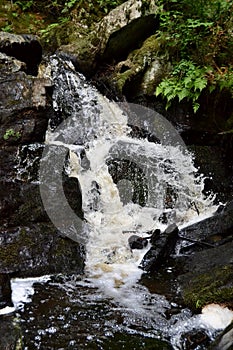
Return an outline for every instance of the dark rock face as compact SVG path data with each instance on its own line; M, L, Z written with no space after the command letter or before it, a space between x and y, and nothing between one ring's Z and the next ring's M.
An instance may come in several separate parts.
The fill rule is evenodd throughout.
M233 348L233 323L231 323L217 338L215 342L208 347L208 350L232 350Z
M2 229L0 234L1 246L0 260L1 272L7 274L11 273L20 277L31 276L36 276L45 274L65 272L66 273L74 272L78 273L82 272L83 265L81 257L82 253L78 245L63 237L59 236L59 234L50 224L43 222L45 223L38 223L25 226L14 227L3 230Z
M0 309L5 307L8 306L14 306L12 305L11 296L11 287L10 283L11 275L9 274L1 273L0 276Z
M38 71L38 66L41 61L42 57L42 48L39 42L35 36L31 35L17 35L11 34L4 32L0 32L0 52L4 53L8 56L13 57L22 62L26 63L26 68L25 70L27 74L34 75L36 76Z
M168 226L166 230L160 235L158 234L158 230L154 230L156 231L154 235L152 233L152 246L148 252L144 256L140 266L142 269L148 272L155 273L158 268L168 259L173 252L178 239L178 235L179 231L177 226L174 224Z
M128 242L131 249L141 249L145 248L148 244L148 242L146 238L143 238L136 235L133 235L129 237Z
M0 110L0 160L1 164L0 173L1 177L0 186L0 308L11 304L10 278L18 276L25 277L64 272L68 273L73 272L80 273L83 269L83 252L78 244L66 238L60 236L56 229L50 221L44 209L40 195L38 181L38 174L41 156L44 148L43 144L49 119L54 115L48 90L52 86L49 78L41 73L37 77L38 66L41 61L42 49L36 38L29 36L18 36L0 32L0 68L1 76L0 81L1 87ZM81 210L76 194L80 192L74 180L63 177L65 192L71 205L74 210Z
M8 315L6 316L0 316L0 340L1 338L0 346L0 350L22 349L21 337L21 333L19 325L15 322L14 317L15 316Z
M209 303L224 303L233 308L232 298L233 292L233 269L232 265L233 261L232 253L233 249L233 202L229 202L226 206L220 206L215 215L211 217L185 228L180 231L180 236L185 237L193 241L190 246L183 251L185 255L176 257L182 267L182 272L178 275L178 280L181 287L181 292L186 304L193 308L199 308ZM198 250L195 241L203 244L198 244Z
M181 230L180 233L183 237L199 240L204 240L209 237L215 235L219 235L224 237L231 233L233 228L233 201L228 203L225 207L220 208L214 215L204 220L200 221Z

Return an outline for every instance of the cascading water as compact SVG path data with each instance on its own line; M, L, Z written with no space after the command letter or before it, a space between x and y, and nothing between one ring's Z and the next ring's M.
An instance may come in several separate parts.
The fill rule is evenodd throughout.
M65 150L62 154L64 162L64 153L68 159L65 169L69 176L77 178L81 188L85 222L79 230L75 227L71 236L63 225L63 233L74 239L80 240L85 243L86 253L86 285L98 288L105 298L111 299L137 318L144 320L150 329L163 331L166 336L173 331L169 331L170 326L162 315L169 304L164 297L150 294L148 290L138 283L143 271L138 267L147 249L141 250L131 250L128 245L128 239L132 231L138 233L143 237L156 228L164 230L169 222L174 222L178 225L184 225L194 218L209 215L213 209L213 198L206 198L203 194L203 178L198 176L190 155L185 149L184 145L168 124L164 124L159 115L155 119L156 113L146 119L147 110L139 108L140 114L134 118L136 109L127 115L128 104L125 113L120 107L126 107L109 101L97 92L95 88L87 84L83 76L74 71L72 64L54 56L51 61L51 67L54 84L53 102L57 120L62 123L56 128L56 120L51 122L51 127L47 134L46 143L56 154L59 148ZM132 129L127 125L132 123L132 119L134 124L148 130L152 126L161 143L149 142L147 138L136 138L132 136ZM64 203L59 203L49 216L56 225ZM48 161L48 154L44 158L43 173ZM162 216L166 216L166 226L163 222ZM50 207L46 196L45 206ZM55 192L62 191L59 185ZM42 183L47 175L45 170ZM47 182L46 193L50 186ZM139 125L137 119L141 119ZM152 124L157 123L156 128Z
M208 197L203 196L204 181L193 164L191 155L186 151L184 143L168 122L155 112L141 106L113 103L103 96L93 87L88 84L83 76L75 71L70 61L53 56L50 63L53 82L53 105L56 116L50 123L40 169L41 194L45 209L56 227L65 235L85 245L86 257L84 278L62 284L69 296L79 292L74 299L78 301L80 308L85 310L89 304L94 306L101 302L104 309L109 302L108 319L104 320L93 315L93 320L97 318L98 325L94 324L86 337L86 343L78 348L87 348L92 340L109 339L117 332L141 336L145 338L169 339L174 349L180 349L180 334L202 326L199 318L186 309L168 319L164 314L173 306L163 295L152 293L140 283L143 270L138 267L148 248L141 250L131 250L128 244L128 239L134 231L143 237L148 236L148 232L158 228L164 230L169 223L175 223L180 227L209 215L215 210L212 196ZM82 194L83 222L70 208L62 189L62 176L64 172L70 176L78 179ZM147 137L135 138L132 126L143 131L144 135L151 133L160 143L149 142ZM108 349L99 345L98 349ZM79 334L82 339L84 330ZM103 335L98 335L103 328ZM36 337L41 338L41 334Z

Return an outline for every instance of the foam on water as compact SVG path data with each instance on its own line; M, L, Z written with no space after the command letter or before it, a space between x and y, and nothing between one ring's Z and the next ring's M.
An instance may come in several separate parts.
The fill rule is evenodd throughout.
M55 57L51 63L54 80L54 91L53 98L55 111L65 114L67 119L63 123L62 127L52 130L48 130L46 141L49 145L59 144L69 150L69 165L67 171L70 177L76 177L80 184L82 192L83 208L85 219L88 224L88 237L86 245L86 277L101 290L103 294L129 307L134 303L134 309L141 313L141 303L139 296L135 301L135 289L142 273L138 266L142 258L149 247L141 251L131 251L128 245L128 240L131 231L135 231L142 236L148 236L147 232L157 228L163 230L166 226L161 223L159 219L162 214L171 211L173 216L171 220L180 226L185 226L191 220L196 220L214 211L212 197L207 198L203 195L204 179L198 175L190 154L181 147L176 145L151 143L146 139L135 139L130 133L127 114L115 103L111 102L100 94L95 88L87 84L83 76L73 71L72 64L66 62L66 66ZM108 165L113 159L133 161L138 166L147 182L147 194L146 203L143 207L137 203L133 203L128 187L130 180L122 187L129 199L123 204L118 184L114 183ZM175 192L173 210L166 209L166 201L170 191ZM85 152L85 163L81 156L81 151ZM140 121L143 127L148 127L145 119L144 124ZM166 139L170 132L165 130ZM156 122L152 119L152 125Z
M88 236L86 240L85 282L87 286L91 286L98 289L98 293L118 305L131 322L138 320L148 328L153 336L154 329L158 329L171 339L175 333L185 329L191 330L196 321L200 326L200 320L192 316L189 310L183 310L181 314L168 322L163 313L171 307L164 296L152 294L143 286L138 283L143 271L138 267L144 255L150 246L142 250L131 250L127 241L133 230L143 237L148 236L148 232L158 228L163 230L168 226L161 222L160 217L165 213L171 213L170 223L174 222L180 227L210 215L214 210L212 196L207 198L203 195L204 181L195 168L190 154L177 145L152 143L145 139L138 139L131 137L127 114L115 103L109 101L98 93L95 88L87 84L83 76L75 72L71 64L62 62L55 57L50 63L54 81L54 111L68 118L56 129L51 126L47 133L46 144L65 148L69 154L69 163L65 169L67 174L78 179L81 188L84 214ZM123 190L114 182L109 169L109 165L113 159L126 160L136 164L147 183L145 206L132 201L133 190L129 190L131 179L121 183ZM26 280L12 280L14 307L20 308L23 302L29 301L33 291L32 285L35 279ZM173 200L172 209L166 204L168 200ZM174 348L179 341L174 341ZM122 199L122 191L126 198Z

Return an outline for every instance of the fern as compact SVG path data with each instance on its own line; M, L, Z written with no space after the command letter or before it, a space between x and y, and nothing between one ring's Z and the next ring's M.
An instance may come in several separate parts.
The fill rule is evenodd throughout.
M208 83L206 75L206 69L201 68L195 65L193 62L185 60L181 60L174 68L171 76L163 80L157 87L155 93L156 96L161 95L167 100L166 108L170 107L170 101L178 97L179 102L186 98L188 100L192 101L193 109L195 113L198 109L199 105L197 101L203 89L205 89Z

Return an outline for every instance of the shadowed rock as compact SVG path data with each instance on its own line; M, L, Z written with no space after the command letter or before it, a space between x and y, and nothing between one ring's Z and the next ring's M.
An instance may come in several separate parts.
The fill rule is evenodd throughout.
M160 236L157 229L154 237L152 233L152 246L148 252L144 256L140 266L142 269L148 272L155 272L170 256L173 252L178 239L178 235L179 231L176 224L170 224L167 228Z

